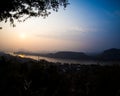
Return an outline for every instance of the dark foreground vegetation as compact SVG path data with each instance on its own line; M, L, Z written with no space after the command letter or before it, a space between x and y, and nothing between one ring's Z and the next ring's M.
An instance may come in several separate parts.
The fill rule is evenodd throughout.
M92 65L68 64L54 63L48 62L44 60L36 61L28 59L24 59L7 55L2 55L4 56L0 56L0 96L120 96L120 66L118 65L113 65L107 66L109 65L104 66L98 65Z

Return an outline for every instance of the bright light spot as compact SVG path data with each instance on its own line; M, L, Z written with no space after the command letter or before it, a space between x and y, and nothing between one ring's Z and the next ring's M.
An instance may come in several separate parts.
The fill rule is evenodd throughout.
M17 55L22 58L26 57L22 54Z
M26 34L25 33L21 33L20 36L21 39L25 39L26 38Z

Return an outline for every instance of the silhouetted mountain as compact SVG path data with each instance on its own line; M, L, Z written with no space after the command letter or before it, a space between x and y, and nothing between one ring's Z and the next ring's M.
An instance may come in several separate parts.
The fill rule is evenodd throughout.
M105 60L110 60L111 61L116 60L120 60L120 49L112 48L104 51L103 52L99 57L100 59Z
M68 59L83 60L93 60L108 61L120 61L120 49L112 48L110 49L104 50L103 52L95 55L87 55L83 52L78 52L66 51L62 51L54 53L50 53L46 54L39 53L25 52L21 51L17 52L14 53L17 54L22 54L29 55L40 56L54 58L64 59Z
M109 55L120 55L120 49L112 48L107 50L106 50L102 53Z
M85 54L86 53L80 52L73 52L67 51L63 51L61 52L52 53L45 55L45 56L53 58L57 58L66 59L88 59L90 57Z
M12 56L7 54L5 55L0 56L0 96L120 96L120 66L118 65L109 65L111 66L105 65L96 65L90 64L92 65L71 64L65 63L66 64L58 63L48 62L44 60L36 61L34 61L30 59L22 58L16 56ZM60 52L54 53L58 55L61 54L71 54L77 54L79 53ZM84 56L83 52L82 54L81 52L82 56ZM20 62L22 61L27 61L25 62Z

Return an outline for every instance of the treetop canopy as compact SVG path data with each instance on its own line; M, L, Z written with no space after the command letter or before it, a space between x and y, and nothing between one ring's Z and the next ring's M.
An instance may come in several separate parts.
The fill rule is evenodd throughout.
M14 25L14 21L15 19L19 21L20 21L19 19L25 15L26 16L28 17L26 18L40 16L45 17L49 15L51 13L47 10L53 9L54 11L58 11L59 7L59 6L63 6L65 9L66 7L69 3L68 4L68 0L1 0L0 3L0 22L3 21L7 22L9 20L11 23L12 24ZM23 22L25 20L24 18Z

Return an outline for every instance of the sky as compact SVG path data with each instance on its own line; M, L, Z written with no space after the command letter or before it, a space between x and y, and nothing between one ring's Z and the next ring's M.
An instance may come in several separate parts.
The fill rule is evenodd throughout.
M37 52L43 52L64 51L75 51L80 52L78 51L89 52L99 52L106 49L113 48L120 48L120 0L69 0L70 6L69 4L65 10L61 6L58 12L52 12L45 20L41 17L34 17L29 19L24 22L18 23L20 22L16 22L16 27L12 27L8 21L8 23L0 22L0 26L4 27L3 28L0 32L0 50L7 51L11 50L12 51L17 51L21 50Z

